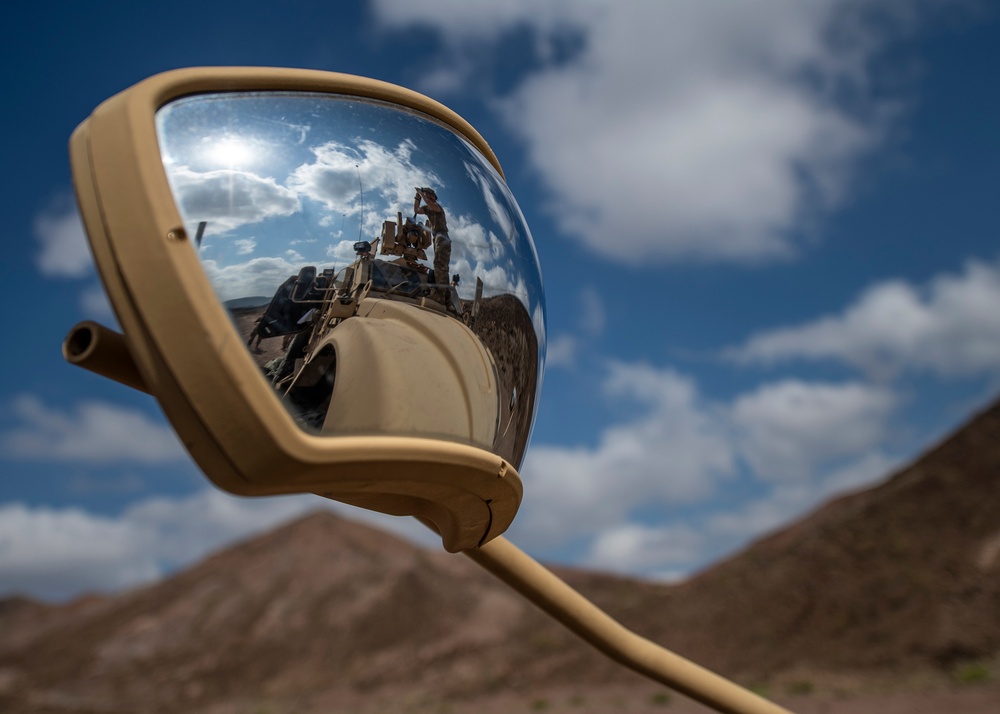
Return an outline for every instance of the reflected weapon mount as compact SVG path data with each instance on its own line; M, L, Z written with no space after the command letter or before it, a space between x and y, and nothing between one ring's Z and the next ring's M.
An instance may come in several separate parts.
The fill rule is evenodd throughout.
M404 221L401 213L397 213L397 221L383 221L382 232L379 253L383 255L394 255L402 257L409 267L425 271L426 267L416 261L427 260L426 249L432 244L432 237L430 231L424 226L409 218Z

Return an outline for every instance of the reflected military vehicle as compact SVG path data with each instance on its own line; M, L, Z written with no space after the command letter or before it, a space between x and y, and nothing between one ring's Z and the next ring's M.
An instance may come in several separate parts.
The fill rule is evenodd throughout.
M304 267L280 286L252 329L241 329L254 357L294 419L307 431L324 435L394 433L444 437L485 447L518 464L526 446L537 375L526 355L537 353L537 340L526 310L516 296L504 294L483 298L484 282L477 276L474 297L463 300L459 295L457 274L440 279L424 263L433 237L424 225L397 212L396 221L386 220L378 239L354 243L356 259L340 272ZM260 350L261 341L282 338L282 351L275 357L276 347ZM454 365L454 370L440 370L440 364Z

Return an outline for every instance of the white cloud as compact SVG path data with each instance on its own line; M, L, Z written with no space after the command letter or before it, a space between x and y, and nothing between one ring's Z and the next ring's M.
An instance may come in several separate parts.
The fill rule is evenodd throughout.
M827 495L852 490L869 486L889 474L902 465L899 459L891 457L879 450L872 450L868 453L827 474L823 480L823 495Z
M892 472L899 462L876 451L862 456L843 469L833 471L814 480L780 484L759 497L711 510L692 523L667 521L654 525L626 521L600 531L592 538L582 563L594 568L626 574L640 574L655 579L673 581L682 580L722 556L805 515L826 499L844 491L867 486Z
M550 339L547 344L546 349L546 367L567 367L574 365L579 346L579 341L574 337L567 334L560 334Z
M767 385L728 404L714 404L700 396L693 381L671 370L614 363L601 387L609 400L634 411L635 417L605 430L594 447L537 446L529 452L522 474L527 495L511 536L530 550L543 551L577 541L585 544L584 564L651 577L677 578L812 507L834 491L861 486L886 473L894 462L872 446L864 432L885 434L884 418L893 401L883 390L868 391L861 385L814 385L791 383ZM60 599L87 590L112 590L155 580L168 570L188 564L212 550L316 508L333 508L437 548L436 537L410 519L390 518L312 497L241 499L208 489L185 497L155 497L136 503L117 516L102 516L75 509L32 508L10 503L0 506L0 593L20 592ZM68 413L47 409L32 397L21 397L13 411L23 425L0 436L6 455L82 463L117 461L157 463L184 456L169 431L138 412L102 405L82 405ZM737 478L750 478L764 488L752 502L741 499L729 506L714 505L714 498ZM649 525L636 522L637 510L680 513L682 520ZM739 475L736 462L754 454L763 473ZM788 465L788 453L808 467L777 481L770 478ZM763 426L746 430L747 420Z
M787 524L792 520L801 517L830 497L848 491L869 486L891 474L900 464L899 460L874 449L862 453L845 466L831 470L814 478L793 483L782 483L761 497L743 502L732 508L713 513L703 524L707 542L714 541L729 544L728 550Z
M603 430L594 447L533 445L521 470L526 496L511 537L546 557L575 543L586 548L583 560L587 565L654 577L680 577L803 513L836 492L867 485L888 473L898 460L883 452L897 398L889 389L860 382L816 383L788 380L765 384L720 403L701 396L694 381L672 370L639 365L614 364L602 386L612 411L631 410L632 417Z
M188 223L207 222L205 236L223 234L244 225L257 223L276 216L289 216L299 212L301 206L297 193L279 185L273 178L263 177L248 171L225 169L198 173L186 166L170 167L169 179L176 201Z
M226 265L221 268L215 260L203 259L202 264L206 274L216 293L223 302L234 299L246 297L271 297L279 286L290 277L298 273L302 263L292 263L282 257L262 257L250 259L247 263Z
M238 239L234 241L234 245L236 246L238 255L245 255L252 254L256 248L257 244L255 240L251 239Z
M22 395L13 401L11 411L18 425L0 435L0 448L6 457L37 461L103 464L117 462L145 464L159 464L186 459L185 452L169 427L139 411L96 401L80 402L73 410L51 409L34 396Z
M60 201L53 208L36 216L34 223L35 236L40 246L40 251L36 258L37 267L42 274L49 277L69 277L76 278L90 276L93 272L92 260L81 218L74 203Z
M378 20L383 26L395 29L405 29L412 25L422 26L429 30L442 31L446 40L455 43L466 40L470 43L489 42L518 25L530 25L550 33L571 23L577 24L584 21L587 14L600 9L604 3L590 0L549 0L545 3L534 0L510 0L500 3L470 3L451 0L428 0L418 3L406 2L402 0L373 0L372 6ZM440 69L451 67L454 74L461 74L461 67L453 63ZM439 69L435 68L432 78L436 82ZM540 37L538 42L545 43L545 37ZM450 86L455 85L453 80L445 83Z
M735 467L735 451L712 408L699 397L692 381L670 370L659 371L646 366L614 364L604 386L610 399L642 404L636 419L604 430L595 447L561 447L536 445L528 452L523 469L526 497L515 528L534 547L550 547L621 523L636 506L670 505L695 502L713 495L718 481L731 475Z
M155 539L133 527L130 523L92 515L77 509L56 510L47 508L30 509L17 503L0 505L0 580L3 584L3 594L25 593L40 597L57 599L88 590L113 590L154 579L160 571L155 559L146 554L155 547Z
M324 204L331 214L354 215L361 210L361 195L363 191L366 202L366 216L376 234L381 227L382 216L394 213L387 208L407 203L407 198L412 199L414 186L442 185L441 179L432 172L417 168L412 161L414 145L406 140L391 150L373 141L363 140L357 143L357 149L347 145L332 141L313 148L314 162L297 167L288 180L288 185L302 194Z
M23 592L44 598L60 599L86 591L111 591L152 581L169 569L190 562L227 543L255 532L268 529L309 509L310 502L293 498L252 500L235 498L214 490L206 489L191 496L179 499L158 498L141 502L115 517L97 515L78 509L29 508L17 503L0 505L0 580L4 594Z
M770 363L794 359L825 359L842 361L879 376L906 369L923 370L944 375L996 374L1000 364L1000 265L970 260L961 274L944 274L936 277L925 286L915 286L900 280L888 281L874 285L841 313L800 325L764 331L752 337L742 346L728 351L728 355L740 361Z
M325 251L325 257L332 260L337 265L342 267L353 262L357 259L357 254L353 247L355 240L342 240L336 243L332 243L328 245Z
M652 258L750 260L772 259L794 254L810 217L844 201L855 164L882 140L895 103L877 100L870 91L869 62L885 41L884 35L915 13L910 9L872 8L852 0L764 0L753 3L726 3L689 0L667 3L574 2L465 4L382 0L374 5L380 23L394 30L422 24L441 33L441 65L476 62L490 46L503 53L505 34L517 27L535 31L541 64L516 81L512 90L498 101L512 131L524 140L532 164L549 190L560 228L609 258L632 263ZM560 53L551 49L564 37L577 38L576 52ZM833 99L846 93L855 98L850 111ZM880 13L882 22L865 22L866 14ZM451 71L447 79L452 86L461 78Z
M886 388L868 386L857 382L841 384L808 383L796 380L787 380L763 386L751 393L740 396L731 407L730 414L743 455L763 481L809 481L820 467L842 458L866 453L878 446L886 436L885 421L895 404L894 396Z
M691 563L703 557L707 539L704 531L684 525L650 526L635 523L626 523L600 532L595 538L584 561L586 565L600 570L623 573L642 572L655 575L675 574L676 570L689 568Z
M96 283L84 289L80 296L80 306L82 311L88 318L113 325L118 323L112 309L106 293L101 284Z
M117 516L104 516L77 509L31 508L19 503L0 504L0 597L19 592L56 601L90 591L113 591L154 581L170 570L187 565L213 551L317 509L336 510L374 523L425 545L439 545L435 535L414 520L389 517L352 508L310 495L253 499L237 498L212 489L206 489L182 498L154 498L138 502Z

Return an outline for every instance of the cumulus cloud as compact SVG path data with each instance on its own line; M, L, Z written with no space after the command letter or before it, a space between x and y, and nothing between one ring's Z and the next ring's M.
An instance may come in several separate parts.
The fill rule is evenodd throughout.
M671 370L657 370L647 366L613 364L604 386L609 398L639 405L636 419L606 429L594 447L563 447L536 445L528 452L523 470L528 494L516 527L531 544L548 548L620 523L638 506L672 505L696 502L713 494L718 482L735 472L735 452L721 422L715 417L712 407L701 398L691 380Z
M202 267L221 301L247 297L270 297L281 284L290 277L298 273L303 262L291 262L281 257L262 257L252 259L245 263L220 266L217 261L209 259L202 260Z
M238 239L234 241L234 245L236 246L238 255L245 255L252 254L256 248L257 244L255 240L251 239Z
M350 508L315 496L302 496L255 499L236 498L212 489L206 489L181 498L160 497L139 501L116 516L94 514L78 508L56 509L45 507L32 508L20 503L0 504L0 597L20 593L57 601L86 592L107 592L154 581L173 569L187 565L217 549L317 509L337 510L368 521L430 546L436 537L412 519L394 518Z
M635 523L625 523L600 532L592 543L584 562L589 566L600 570L623 573L645 572L660 580L673 580L679 578L679 573L704 556L707 538L703 530L680 524L653 526Z
M34 223L34 232L40 248L36 258L36 264L40 272L47 277L68 277L77 278L89 276L93 273L93 264L81 218L75 204L66 199L57 202L49 209L36 216Z
M885 34L915 13L901 9L873 9L853 0L825 0L807 3L783 0L733 4L692 0L668 3L566 2L519 2L467 5L445 2L413 4L396 0L381 0L373 6L382 25L395 30L422 24L442 37L442 65L477 62L487 47L504 51L504 41L514 28L532 31L537 41L535 66L514 78L512 89L496 100L511 130L524 141L532 165L547 187L558 225L596 251L625 263L651 259L764 260L792 256L799 246L803 229L814 215L844 202L851 175L859 160L882 141L896 102L872 95L868 64L886 41ZM456 86L462 78L453 71L446 73L447 85ZM882 22L865 21L875 11ZM849 109L840 97L853 97Z
M827 471L810 480L783 483L763 496L745 501L734 507L712 513L702 525L706 543L713 541L731 545L740 545L748 540L783 526L792 519L803 515L827 499L839 493L870 486L900 466L900 460L877 450L862 453L845 466Z
M546 351L546 367L567 367L572 366L575 362L579 347L579 341L574 336L566 334L560 334L550 339L547 344Z
M361 210L361 195L363 191L376 227L380 227L383 215L389 215L388 208L404 203L413 196L413 186L442 185L441 179L432 172L418 168L411 162L415 145L407 139L394 148L388 148L374 141L362 140L357 143L357 148L336 142L329 142L311 149L315 161L297 168L289 178L288 185L302 194L324 204L332 214L353 215Z
M21 592L52 599L60 599L87 591L111 591L152 581L171 568L188 563L233 540L270 527L302 513L309 506L301 499L276 499L256 500L238 499L207 489L186 498L178 499L159 498L140 502L116 517L103 516L76 509L31 508L15 503L0 505L0 579L5 594Z
M188 223L207 221L206 236L225 233L244 225L258 223L272 217L293 215L301 209L299 198L295 192L278 184L273 178L263 177L248 171L223 169L199 173L186 166L170 167L170 180L174 195Z
M49 408L35 396L23 395L13 401L10 411L18 425L0 435L0 448L5 457L35 461L103 464L118 462L145 464L159 464L186 459L186 454L170 428L140 411L98 401L83 401L73 409Z
M741 395L730 408L730 418L735 428L742 453L760 479L786 482L807 480L822 466L875 449L884 440L886 419L895 405L894 395L887 389L854 382L840 384L808 383L797 380L785 380L762 386L752 393Z
M46 508L31 509L16 503L0 505L0 579L3 583L3 595L22 593L44 598L59 599L85 591L112 590L151 580L160 572L155 558L146 554L155 547L155 539L124 522L93 515L78 509L57 510Z
M529 452L522 473L527 495L511 535L529 550L544 553L571 543L583 544L582 562L590 566L661 578L677 578L810 508L831 493L868 484L895 464L874 445L872 435L885 435L888 413L895 402L886 391L853 383L837 385L784 382L765 386L725 403L714 403L702 396L693 380L670 369L612 363L601 387L608 402L635 415L605 430L593 447L538 446ZM87 590L110 590L148 582L223 545L319 507L334 508L437 548L435 537L409 519L393 519L315 498L239 499L209 489L184 497L156 497L137 502L115 517L74 509L33 508L11 503L0 505L0 580L5 594L19 592L60 599ZM99 464L110 462L161 463L184 457L169 431L138 412L104 405L84 405L65 412L46 408L35 398L21 397L13 411L22 425L0 436L5 456ZM752 499L715 499L728 487L758 494ZM652 526L640 518L652 511L676 514ZM740 462L754 464L752 471L741 474Z
M727 352L731 358L744 362L771 363L790 360L837 360L854 366L874 375L883 376L908 369L925 371L947 376L997 373L1000 362L1000 292L1000 264L970 261L961 274L941 274L923 286L916 286L901 280L886 281L872 286L842 312L799 325L764 331L750 338L746 343Z
M897 400L889 389L860 382L818 383L788 380L765 384L725 401L713 401L700 394L695 381L675 371L642 365L614 364L601 387L613 411L629 410L633 416L605 429L593 447L534 445L522 467L526 497L512 531L517 542L548 554L573 544L585 546L583 561L592 566L650 576L676 578L695 569L803 513L836 492L866 485L887 474L898 460L882 451ZM654 512L659 522L649 523ZM725 496L728 488L736 497Z
M463 299L473 299L478 285L470 276L480 279L484 282L483 296L488 297L504 294L512 294L521 300L527 310L532 311L532 302L541 296L532 293L526 280L532 269L531 265L524 264L522 256L517 255L516 240L506 242L469 216L463 214L451 219L449 224L452 247L450 262L450 271L466 278L459 284L458 291ZM432 245L427 251L428 263L433 264L434 252Z
M684 579L726 554L804 515L835 494L870 485L899 467L899 460L875 450L857 456L844 467L812 475L811 479L781 483L758 497L740 500L730 505L710 509L695 520L677 522L669 520L655 525L626 521L599 531L590 542L582 562L597 569L626 574L639 574L656 579L676 582Z

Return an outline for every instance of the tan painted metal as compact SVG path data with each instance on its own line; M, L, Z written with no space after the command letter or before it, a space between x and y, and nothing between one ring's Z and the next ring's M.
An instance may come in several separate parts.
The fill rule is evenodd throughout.
M93 321L83 321L74 326L64 339L62 353L66 361L145 393L150 393L130 354L124 335Z
M543 566L499 535L479 548L463 551L467 556L604 654L628 668L674 689L718 711L734 714L790 714L790 712L630 631L598 608ZM124 339L120 334L91 322L83 322L71 330L63 347L64 356L80 352L74 344L84 340L89 347L71 362L126 385L149 392L141 385L133 384L136 372L134 365L129 365L130 355L123 351ZM77 335L80 330L97 332L99 339ZM434 524L422 519L429 526L436 529Z
M668 686L720 712L731 714L791 714L787 710L712 672L630 631L601 610L544 567L504 538L499 537L482 547L464 552L468 557L520 593L537 606L600 651L626 667Z
M495 369L489 354L480 341L462 322L442 313L391 300L369 297L361 302L356 318L345 321L320 342L314 352L322 354L324 345L334 345L337 355L337 373L332 402L352 404L351 411L331 410L323 426L324 433L376 432L408 433L421 426L446 438L457 439L489 449L495 441L497 431L498 397Z
M478 134L453 112L419 94L378 81L325 72L250 68L208 68L175 71L152 77L101 104L71 138L71 160L78 201L97 264L142 381L157 398L190 453L216 486L241 495L312 492L337 500L396 515L416 515L433 521L448 551L472 548L505 531L521 503L522 486L515 468L504 459L474 444L427 438L384 436L315 436L300 429L284 409L254 363L214 293L185 230L164 172L154 121L155 111L172 99L208 91L311 91L378 99L422 112L455 128L497 166L495 157Z
M365 436L317 437L302 432L282 408L236 334L203 273L170 193L158 149L153 117L156 110L171 99L202 92L271 90L328 92L380 99L420 111L448 124L468 138L499 171L499 165L481 136L453 112L416 93L373 80L321 72L259 68L207 68L176 71L153 77L105 102L74 133L70 147L75 190L97 265L125 337L90 322L76 326L64 344L64 356L73 363L155 395L189 452L215 484L236 494L259 495L307 491L359 506L396 515L415 515L440 533L447 550L461 550L586 640L626 666L721 711L743 714L778 714L786 711L625 629L500 536L513 519L521 498L521 482L514 468L500 457L474 445L424 438Z

